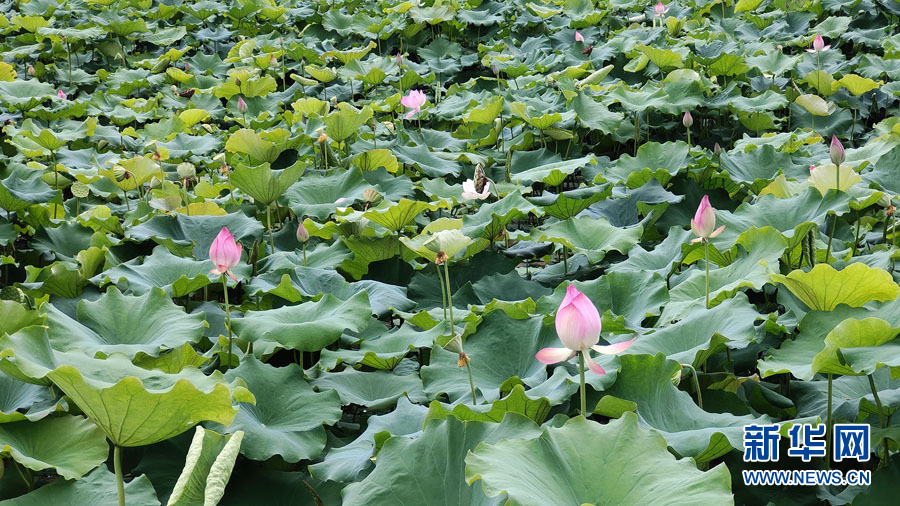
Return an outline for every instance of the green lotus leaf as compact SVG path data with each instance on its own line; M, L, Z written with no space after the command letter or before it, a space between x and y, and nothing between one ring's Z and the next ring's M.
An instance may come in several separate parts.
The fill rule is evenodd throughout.
M684 65L682 55L675 51L668 49L663 49L644 45L640 45L633 48L647 56L651 62L663 71L676 68L680 68Z
M28 420L33 422L42 419L56 411L64 410L64 403L59 401L46 387L18 380L5 374L0 374L0 391L5 394L0 399L0 424L19 421Z
M540 242L547 241L558 243L563 245L575 252L585 254L591 263L596 263L603 259L608 252L615 251L625 254L639 241L644 229L640 226L621 228L613 226L604 218L595 219L588 217L579 217L557 222L534 231L535 240Z
M158 215L139 225L131 227L125 235L138 241L152 240L164 246L176 255L201 259L208 259L210 246L222 227L227 227L237 240L243 244L245 251L254 241L262 238L264 228L260 221L249 217L242 213L233 213L223 216L188 216L180 214L163 216ZM210 263L210 270L214 266Z
M866 318L861 320L849 319L843 321L825 337L824 347L812 360L812 372L847 375L866 375L885 365L896 367L900 366L900 343L893 342L900 330L891 326L887 321L877 318Z
M859 76L855 74L847 74L837 81L843 87L849 90L853 95L858 96L880 87L880 83L868 78Z
M624 182L630 188L638 188L654 177L665 186L680 170L687 168L689 157L689 149L686 143L679 141L663 143L648 142L641 145L638 149L637 156L624 155L617 160L615 164L600 172L601 176L594 177L596 183L600 177L615 182Z
M0 312L4 317L0 322L0 335L13 333L25 327L44 324L45 316L37 311L28 309L18 302L7 300L0 300Z
M776 110L786 107L788 105L788 101L785 96L772 90L765 90L767 91L753 97L738 97L731 101L731 107L739 111L752 113Z
M347 329L357 332L365 328L372 313L368 295L365 291L361 291L346 301L342 301L328 293L319 301L261 311L248 311L243 318L232 320L234 332L242 338L253 342L254 352L258 355L270 353L276 348L294 349L301 351L318 351L339 339L342 333Z
M463 347L470 359L471 371L477 393L487 401L493 401L501 398L501 390L510 378L518 378L528 386L535 386L546 380L546 366L533 357L541 348L560 345L553 325L544 325L543 318L535 317L515 321L501 311L496 311L484 316L475 333L468 336ZM436 346L431 351L430 364L421 368L421 375L426 393L433 397L445 392L452 401L471 398L469 383L465 368L458 368L458 354Z
M527 396L522 385L516 385L506 397L492 402L490 406L479 406L473 407L463 404L458 404L449 411L444 405L437 401L431 402L426 418L426 424L433 420L442 420L448 417L454 417L462 421L501 422L507 413L516 413L527 417L539 424L543 423L550 412L550 402L545 398L532 399Z
M258 361L251 354L238 367L227 372L225 377L230 380L241 378L256 398L256 405L243 404L233 422L228 427L216 426L210 427L224 433L244 433L243 440L240 453L253 460L266 460L277 455L289 463L319 457L327 442L324 425L331 425L340 420L342 412L340 398L334 390L317 393L304 381L302 371L296 364L276 368Z
M706 363L708 359L725 348L742 349L759 339L755 325L758 320L764 319L749 302L745 294L740 294L705 312L694 312L674 324L639 336L633 344L623 353L634 354L649 354L664 353L669 359L692 364L697 368Z
M833 110L833 106L817 95L805 94L797 97L796 102L809 112L811 114L815 116L829 116Z
M50 188L46 183L41 180L41 172L18 166L13 169L8 177L0 182L0 207L9 212L15 212L25 209L34 203L47 202L56 195L57 191Z
M249 184L255 182L256 186L263 184L259 189L264 195L268 193L264 184L273 177L263 178L260 183L255 176L261 171L265 174L270 169L268 164L275 161L283 149L277 144L264 138L252 130L243 128L231 134L225 144L226 151L248 155L251 161L256 163L267 162L263 167L256 167L256 171L248 171L247 178Z
M134 295L143 295L155 288L160 288L172 297L180 297L191 294L197 290L217 281L217 277L210 273L211 262L204 260L195 260L174 255L163 246L157 246L150 255L146 255L143 259L135 259L120 264L93 277L90 282L100 286L112 283Z
M56 480L29 493L12 499L0 501L1 506L31 506L37 504L72 505L81 504L89 504L93 506L119 506L115 475L102 465L78 481L66 480ZM125 484L125 489L129 504L133 503L145 506L160 506L154 487L147 476L143 475Z
M726 266L709 270L709 302L711 307L732 296L738 290L745 287L760 288L769 281L769 269L776 266L785 250L787 243L781 234L771 227L751 228L742 234L730 253L734 260ZM660 318L661 321L685 318L691 309L702 310L705 305L706 287L705 269L696 264L680 283L669 290L670 303L666 305Z
M351 504L384 505L416 505L429 504L440 505L463 504L477 506L498 506L504 503L504 498L489 499L479 487L466 485L465 460L468 453L482 443L493 443L506 438L533 438L540 432L531 420L516 414L510 414L500 423L470 421L462 422L451 416L443 420L429 422L422 433L415 437L393 437L386 442L378 454L376 468L368 477L344 488L343 500Z
M396 157L392 154L390 150L384 149L374 149L361 153L354 157L352 163L363 171L369 171L384 167L387 172L392 173L396 173L399 169L399 165Z
M595 163L594 157L590 156L586 156L580 158L546 163L523 170L521 169L522 165L528 164L531 160L524 157L513 159L513 180L526 184L538 181L543 182L551 186L558 186L569 175L589 164ZM539 157L545 153L538 152Z
M39 471L51 468L66 479L78 479L105 461L110 452L103 432L95 425L82 417L72 416L46 418L37 422L25 421L0 424L0 454L7 454L20 464L35 471Z
M337 391L340 396L342 404L355 404L366 407L372 410L383 410L394 406L400 397L406 396L411 402L422 403L428 399L423 391L422 382L415 374L405 375L384 371L364 372L350 368L338 373L325 373L310 382L319 391L330 389Z
M364 365L381 370L393 370L410 352L420 348L429 348L440 337L441 329L438 325L426 331L416 330L413 325L405 325L385 332L381 324L373 321L364 333L357 337L363 338L358 349L321 350L320 365L332 371L339 362Z
M765 187L781 172L790 178L799 179L806 178L809 174L809 165L795 164L792 160L790 154L776 150L772 145L763 145L757 149L747 152L735 152L723 153L721 159L722 174L737 183L746 184L753 192L758 194ZM853 172L848 169L846 172Z
M128 176L120 181L117 177L113 168L99 170L99 174L107 178L122 190L130 191L137 189L138 186L146 184L155 177L160 180L165 180L165 175L162 171L159 164L155 162L148 156L141 156L122 161L118 164L125 170Z
M338 110L331 113L323 119L326 126L326 131L329 137L337 142L342 142L354 135L359 133L360 127L366 124L373 115L373 110L369 107L365 107L358 109L349 104L343 102L338 104Z
M638 416L628 413L622 418L604 425L579 417L568 420L562 427L545 427L539 438L508 438L496 443L484 442L466 457L466 479L470 485L480 481L485 494L491 497L509 496L507 504L521 506L556 504L647 504L661 503L686 505L702 503L733 504L734 499L731 493L731 477L725 465L718 465L706 472L699 471L689 459L677 459L667 451L665 439L638 426ZM581 459L581 465L571 465L572 458L586 453L592 455L591 459Z
M280 199L281 203L290 207L292 211L299 216L311 216L323 221L330 215L334 213L337 207L348 206L363 198L363 193L369 186L360 170L352 169L346 170L338 169L321 174L317 173L310 173L305 175L295 184L286 190Z
M231 174L230 181L238 188L252 197L255 201L267 206L274 202L293 184L299 179L305 168L303 162L298 162L280 171L273 171L268 162L254 167L246 166L242 164Z
M151 444L180 434L201 421L213 421L229 425L238 411L234 405L236 401L253 402L253 395L238 381L228 384L219 372L208 377L195 368L187 367L175 375L156 370L151 371L133 365L128 357L116 353L105 359L90 358L80 352L59 352L49 348L49 340L42 329L31 327L0 339L0 357L13 358L17 374L37 381L49 379L96 424L115 445L127 447ZM10 372L10 363L5 360L0 366L5 372Z
M859 307L870 301L883 301L894 300L900 293L900 288L889 273L882 269L872 268L862 263L853 263L839 271L827 264L818 264L810 271L794 270L786 276L773 273L770 278L775 282L785 286L811 309L827 311L834 309L838 304L846 304L853 307Z
M196 343L203 335L205 324L203 314L187 315L181 307L174 304L164 291L155 287L141 296L124 295L116 287L112 286L95 301L82 300L76 305L75 318L70 317L52 305L46 306L48 317L48 331L51 347L59 351L80 351L88 355L120 353L133 357L139 351L156 357L163 349L177 348L186 343Z
M198 504L205 506L215 506L222 498L241 446L243 432L239 431L234 434L222 435L197 425L194 437L189 448L184 467L169 498L168 506L184 506Z
M809 181L822 195L826 194L828 190L833 190L838 182L839 184L838 190L845 192L850 191L852 187L858 183L863 182L860 176L852 167L841 167L839 175L837 172L839 168L833 164L817 165L814 170L810 171ZM838 175L840 180L836 180Z
M395 203L383 201L382 204L365 212L364 217L394 232L398 232L411 223L412 223L416 216L426 210L434 210L439 207L427 202L405 199L405 198Z
M595 411L608 416L620 416L620 410L610 410L614 400L625 400L633 402L641 425L653 430L665 438L666 442L681 456L692 457L698 462L705 463L725 454L733 449L743 450L743 426L749 424L769 424L769 417L738 416L727 413L710 413L698 407L687 393L673 385L671 379L682 367L678 362L666 359L661 353L655 356L645 355L623 355L619 357L621 366L615 384L603 392L603 396L612 396L612 400L602 397ZM680 413L677 417L669 416L670 411Z
M324 457L323 461L309 466L310 473L320 479L346 483L362 479L364 473L374 465L374 455L391 436L405 436L422 432L424 424L427 408L411 403L408 399L401 397L398 401L395 409L388 414L371 416L368 420L365 431L354 441L339 448L331 448Z

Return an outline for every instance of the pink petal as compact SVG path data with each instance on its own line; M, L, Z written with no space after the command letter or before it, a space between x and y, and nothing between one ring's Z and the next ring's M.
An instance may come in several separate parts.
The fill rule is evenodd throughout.
M697 238L695 238L690 241L692 244L697 243L703 240L702 236Z
M230 277L236 282L239 282L238 278L229 270L225 272Z
M590 348L595 351L602 354L616 354L620 353L625 350L633 343L635 339L630 340L605 346L601 345L595 345Z
M566 348L552 348L548 347L540 350L536 355L537 360L545 364L552 364L568 360L574 356L575 352Z
M725 229L725 225L722 225L713 232L712 233L710 236L710 238L712 238L716 237L721 234L724 229Z
M809 53L814 53L817 51L813 49L807 49L805 50Z
M587 351L582 352L589 369L593 372L599 375L605 375L606 373L603 367L593 361Z
M413 109L409 111L405 116L406 119L410 119L413 117L417 110L415 109Z

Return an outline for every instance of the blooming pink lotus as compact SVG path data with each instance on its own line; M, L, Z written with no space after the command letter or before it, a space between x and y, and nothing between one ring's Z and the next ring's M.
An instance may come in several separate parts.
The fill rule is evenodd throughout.
M575 41L578 42L584 42L585 40L583 36L580 32L576 30L575 33Z
M67 99L67 97L66 93L62 90L60 89L57 94L58 98L65 100Z
M697 237L690 242L695 243L701 241L707 242L712 238L717 237L725 229L725 224L717 229L715 227L716 222L715 211L712 207L709 202L708 196L704 195L694 217L691 221L691 229Z
M588 348L603 354L617 354L628 348L634 340L627 341L607 346L598 345L602 325L599 312L589 298L577 289L573 284L567 287L566 295L557 311L555 322L557 333L560 340L565 347L561 348L545 348L536 353L536 357L541 363L552 364L571 359L578 353L582 354L591 371L601 375L605 374L605 370L591 359Z
M240 262L242 249L242 245L236 243L233 236L226 227L223 227L211 245L209 252L210 259L216 267L210 271L213 274L221 275L226 274L237 282L236 276L230 270Z
M825 45L824 40L821 35L817 35L812 43L813 47L806 49L807 52L812 53L817 53L825 51L830 49L831 45Z
M663 17L669 10L662 2L658 2L654 7L654 12L655 17Z
M475 185L475 181L472 179L468 179L462 183L463 188L462 197L467 200L485 200L490 194L490 181L485 182L482 192L478 192Z
M411 110L405 115L406 119L410 119L414 114L420 111L426 100L424 92L417 90L411 90L408 95L401 98L401 104Z

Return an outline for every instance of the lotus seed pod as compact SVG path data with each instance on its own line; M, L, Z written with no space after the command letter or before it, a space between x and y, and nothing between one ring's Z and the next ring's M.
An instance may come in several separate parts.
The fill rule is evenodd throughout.
M187 162L183 162L178 165L176 169L178 175L180 179L190 179L196 177L196 169L193 163Z
M9 285L3 287L0 290L0 300L4 300L13 301L18 303L23 304L27 301L25 293L19 288L14 286Z
M90 189L86 184L79 182L74 182L70 188L72 193L76 198L80 198L82 199L88 197L90 193Z

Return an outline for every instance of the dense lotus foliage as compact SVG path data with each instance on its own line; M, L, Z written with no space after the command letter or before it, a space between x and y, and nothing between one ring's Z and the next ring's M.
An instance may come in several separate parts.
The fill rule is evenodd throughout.
M897 200L900 190L900 4L892 0L821 1L693 0L673 2L568 0L21 0L0 6L0 150L0 505L63 504L118 505L316 505L843 504L893 504L900 459L900 298ZM771 468L872 470L872 486L748 487L740 471L767 466L743 462L743 426L780 423L783 449L793 423L871 424L870 459L861 463L785 458Z

